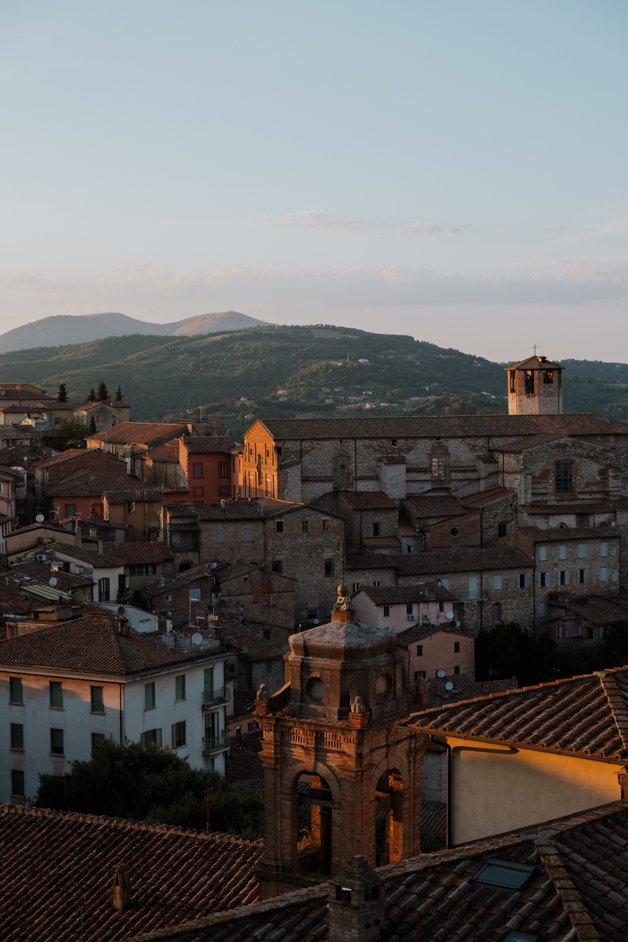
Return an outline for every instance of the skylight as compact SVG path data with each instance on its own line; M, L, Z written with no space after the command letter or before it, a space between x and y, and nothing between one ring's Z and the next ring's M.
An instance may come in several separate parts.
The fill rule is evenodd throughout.
M473 882L510 890L521 890L531 879L535 871L533 866L495 858L488 858L473 879ZM525 935L522 941L526 942Z

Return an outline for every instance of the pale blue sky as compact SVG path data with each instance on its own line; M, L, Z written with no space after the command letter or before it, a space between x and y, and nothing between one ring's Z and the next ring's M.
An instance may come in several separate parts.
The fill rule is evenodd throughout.
M283 0L203 0L0 0L0 331L52 314L118 311L146 320L162 321L231 308L278 323L327 322L400 333L503 360L522 358L536 344L550 356L628 360L628 4L623 0L318 0L314 3Z

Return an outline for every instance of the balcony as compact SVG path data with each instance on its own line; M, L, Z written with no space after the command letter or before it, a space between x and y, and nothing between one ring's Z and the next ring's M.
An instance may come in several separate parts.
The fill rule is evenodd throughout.
M227 749L227 739L225 730L217 735L206 735L203 739L203 753L205 757Z
M202 703L203 707L211 707L226 702L225 689L224 687L220 688L216 688L212 690L204 690L202 693Z

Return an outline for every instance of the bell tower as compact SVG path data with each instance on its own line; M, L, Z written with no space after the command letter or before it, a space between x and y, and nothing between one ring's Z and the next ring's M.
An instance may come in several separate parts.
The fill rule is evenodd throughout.
M507 367L508 387L508 415L525 415L558 414L562 413L562 365L551 362L544 356L539 356L535 353L532 357Z
M258 693L255 715L262 732L262 754L266 819L265 856L259 870L263 896L271 896L336 876L358 855L371 867L411 857L419 853L420 788L423 742L421 735L401 724L408 707L402 660L395 635L387 629L357 623L345 586L340 586L331 622L292 636L286 661L284 686L272 697L262 687Z

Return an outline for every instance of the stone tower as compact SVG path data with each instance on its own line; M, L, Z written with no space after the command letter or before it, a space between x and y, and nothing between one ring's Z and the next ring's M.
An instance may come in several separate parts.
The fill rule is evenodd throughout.
M422 762L422 737L400 723L408 708L401 656L395 636L387 629L363 625L356 621L346 589L341 585L330 623L292 636L286 662L285 684L273 697L261 688L256 703L256 718L262 730L266 826L265 856L259 871L263 895L270 896L338 875L354 857L361 856L370 867L415 856L419 851L420 782Z
M507 368L508 382L508 411L510 415L562 414L562 365L548 361L546 357L535 355Z

